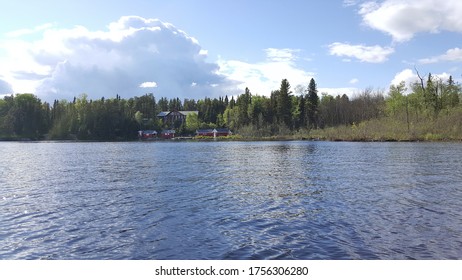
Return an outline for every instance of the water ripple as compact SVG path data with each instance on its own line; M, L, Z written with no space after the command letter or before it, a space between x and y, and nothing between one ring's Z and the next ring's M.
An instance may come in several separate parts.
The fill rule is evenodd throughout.
M0 161L0 259L458 259L462 258L462 187L462 146L458 144L434 143L335 143L313 142L239 142L175 143L0 143L2 154Z

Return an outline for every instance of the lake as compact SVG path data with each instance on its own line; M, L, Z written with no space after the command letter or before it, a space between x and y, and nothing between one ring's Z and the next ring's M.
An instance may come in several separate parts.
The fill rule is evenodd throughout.
M0 259L285 259L462 259L462 143L362 143L294 141L290 142L138 142L123 143L0 142Z

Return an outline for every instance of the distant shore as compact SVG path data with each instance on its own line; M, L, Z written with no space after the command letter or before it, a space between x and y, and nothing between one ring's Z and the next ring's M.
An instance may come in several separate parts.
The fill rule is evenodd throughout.
M394 138L365 136L339 135L325 133L320 137L308 136L286 135L281 136L259 137L237 137L229 138L225 137L215 138L188 138L183 137L168 139L142 140L116 140L82 140L60 139L40 139L18 138L0 138L0 142L52 142L75 143L122 142L137 142L154 143L177 142L236 142L283 141L306 141L345 142L462 142L462 139L442 137L438 135L428 135L424 137Z

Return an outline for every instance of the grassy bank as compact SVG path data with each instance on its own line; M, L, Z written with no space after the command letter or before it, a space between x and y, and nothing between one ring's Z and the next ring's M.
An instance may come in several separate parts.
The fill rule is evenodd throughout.
M462 141L462 111L449 113L442 113L436 118L423 118L418 121L408 122L403 119L398 119L387 117L379 119L375 119L348 126L343 126L309 131L308 138L333 141Z

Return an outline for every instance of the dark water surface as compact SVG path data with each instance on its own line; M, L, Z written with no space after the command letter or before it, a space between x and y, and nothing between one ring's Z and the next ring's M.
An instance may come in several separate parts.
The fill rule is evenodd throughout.
M462 143L341 143L319 142L228 142L84 143L0 143L0 259L462 259Z

